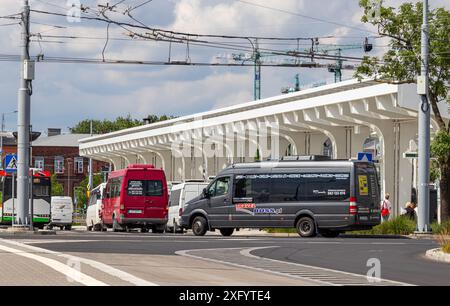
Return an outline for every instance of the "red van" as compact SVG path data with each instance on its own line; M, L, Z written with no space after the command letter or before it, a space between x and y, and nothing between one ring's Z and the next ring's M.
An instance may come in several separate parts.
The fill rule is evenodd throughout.
M147 165L137 164L135 165L129 165L126 169L110 172L106 186L105 196L102 202L102 212L101 217L104 225L113 229L113 231L122 231L134 228L141 228L141 232L147 232L150 228L155 233L162 233L164 231L168 216L168 195L167 184L165 174L162 169L157 169L152 165Z

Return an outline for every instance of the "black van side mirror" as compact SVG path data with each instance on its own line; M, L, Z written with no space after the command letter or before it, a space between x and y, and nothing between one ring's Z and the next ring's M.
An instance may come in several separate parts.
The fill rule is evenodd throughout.
M202 197L205 198L210 198L210 194L208 192L206 188L204 188L202 192Z

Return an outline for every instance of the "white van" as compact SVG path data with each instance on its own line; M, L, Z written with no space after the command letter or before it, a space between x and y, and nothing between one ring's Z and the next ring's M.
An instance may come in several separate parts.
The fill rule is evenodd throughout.
M90 231L92 230L97 231L106 230L106 228L103 224L101 216L102 208L102 200L104 197L104 192L106 187L106 183L102 183L91 191L89 200L88 201L88 205L86 213L86 220L87 230Z
M51 221L48 227L51 228L55 227L60 227L61 230L71 230L73 219L73 203L71 197L61 196L51 196Z
M172 186L169 199L169 206L168 221L166 227L166 232L178 232L183 231L179 226L179 211L184 208L184 204L194 198L198 196L202 193L203 189L208 186L208 182L204 182L203 180L189 180Z

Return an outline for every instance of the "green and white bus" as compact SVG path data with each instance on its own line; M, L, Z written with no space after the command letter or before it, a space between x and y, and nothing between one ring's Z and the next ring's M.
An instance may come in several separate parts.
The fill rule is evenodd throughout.
M51 212L51 174L47 171L39 171L34 173L33 178L33 205L34 209L33 216L33 223L35 227L42 228L50 222ZM5 225L12 225L14 200L17 206L17 180L15 176L14 198L12 194L13 187L11 174L4 171L0 171L0 224Z

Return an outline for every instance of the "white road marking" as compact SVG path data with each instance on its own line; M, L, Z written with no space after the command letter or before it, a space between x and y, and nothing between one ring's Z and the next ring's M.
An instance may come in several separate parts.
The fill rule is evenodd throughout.
M94 268L110 275L118 278L122 280L138 286L159 286L156 284L137 277L133 275L110 266L100 262L89 259L84 258L62 253L49 250L37 247L24 244L16 241L0 239L0 241L21 247L27 249L46 254L55 255L64 258L66 258L72 261L77 261L89 265Z
M293 277L325 285L332 285L332 286L349 284L360 285L372 285L367 280L366 276L358 274L331 269L295 263L267 258L254 255L250 253L255 250L269 248L274 248L279 246L270 246L266 247L242 248L225 248L203 249L196 249L177 251L175 254L203 260L245 268L279 275L287 277ZM218 251L223 254L224 250L241 250L239 252L242 256L258 260L263 268L256 267L249 264L239 263L234 262L231 260L210 258L206 256L190 254L190 252L195 252L204 251L210 254L214 251ZM394 285L413 286L411 284L385 279L380 279L380 282L383 282L388 285ZM292 273L293 272L292 266L296 266L310 272ZM264 265L265 262L269 262L273 263L273 269ZM329 274L321 274L317 271L321 271Z
M61 243L77 243L77 242L81 243L90 242L95 242L99 240L59 240L45 239L41 239L39 240L21 240L21 242L27 244L27 245L32 244L42 244Z
M194 249L190 250L184 250L176 251L175 254L178 255L206 261L217 263L224 265L228 265L241 268L253 270L266 273L276 274L280 276L287 277L287 275L283 273L269 270L261 268L253 267L230 262L226 262L221 260L203 257L189 254L190 251L198 251L198 249ZM295 278L297 278L322 285L329 285L329 283L324 282L316 280L313 281L310 279L299 276ZM206 251L215 250L221 250L219 249L201 249ZM229 249L242 249L240 248L226 248Z
M267 247L257 247L245 249L243 249L240 253L245 256L254 258L256 259L267 260L278 263L282 263L286 264L286 263L297 266L311 268L328 272L332 272L351 276L360 277L366 277L363 275L357 274L343 271L326 268L325 268L297 263L283 261L269 258L262 257L251 254L252 251L260 249L270 248L274 248L276 246L269 246ZM380 281L384 281L394 283L399 285L408 286L412 286L412 284L396 281L385 279L380 279Z
M76 282L89 286L108 286L103 282L99 281L75 269L70 267L67 265L55 260L29 253L13 248L1 245L0 246L0 250L31 259L39 262L62 274Z

